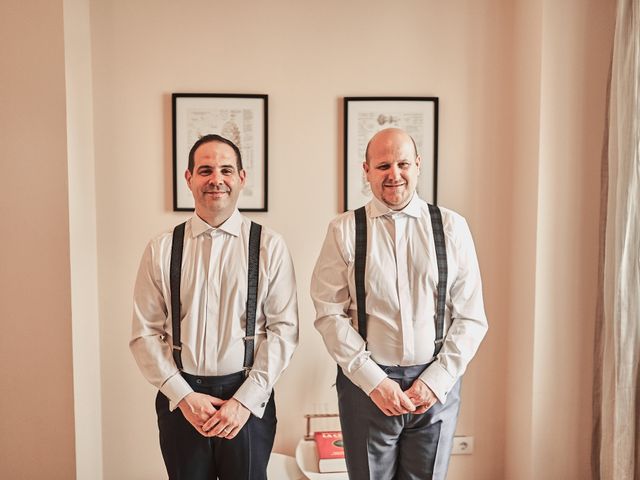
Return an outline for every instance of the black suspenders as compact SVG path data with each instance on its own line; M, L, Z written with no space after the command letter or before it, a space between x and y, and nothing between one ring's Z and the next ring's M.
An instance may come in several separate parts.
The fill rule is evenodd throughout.
M244 360L243 368L247 376L253 364L254 356L255 322L256 318L257 298L257 292L259 273L259 260L261 229L261 225L251 222L248 252L248 282L246 312L246 330L244 339L245 343Z
M447 278L448 273L446 247L441 212L437 206L428 204L434 238L438 270L437 298L434 318L436 334L435 338L434 357L438 354L442 346L444 335L444 321ZM355 281L358 318L358 330L365 342L367 338L366 317L366 304L365 300L366 294L364 278L366 269L367 239L367 220L364 206L354 211L356 224L355 231Z
M367 240L367 220L364 206L354 211L355 217L355 278L358 324L358 329L359 333L366 342L367 335L366 304L365 274L366 268Z
M178 369L182 371L183 367L181 357L181 309L180 296L181 272L185 223L176 226L173 231L171 258L170 261L170 279L171 301L172 333L173 343L172 347L174 360Z
M259 275L259 262L261 231L262 226L251 221L248 251L248 288L247 293L245 346L243 370L247 376L253 365L254 355L255 326L257 302L257 291ZM180 327L181 315L180 292L182 257L185 222L174 228L173 232L170 267L171 314L172 318L173 358L179 370L183 369L181 357L181 334Z

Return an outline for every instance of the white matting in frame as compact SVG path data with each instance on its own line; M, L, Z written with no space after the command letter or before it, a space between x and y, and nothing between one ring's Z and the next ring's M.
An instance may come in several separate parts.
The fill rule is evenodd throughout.
M217 134L230 140L239 147L242 157L243 167L247 173L246 182L238 200L238 208L243 211L267 211L268 192L267 187L268 172L267 135L268 95L175 93L172 96L173 120L173 202L174 211L194 211L194 200L184 178L184 173L188 166L188 155L193 144L204 135Z
M362 167L367 143L376 132L386 128L400 128L406 131L415 141L421 160L421 171L418 180L417 191L421 198L429 203L436 204L437 198L438 97L344 97L344 211L355 209L367 203L372 198L371 190Z

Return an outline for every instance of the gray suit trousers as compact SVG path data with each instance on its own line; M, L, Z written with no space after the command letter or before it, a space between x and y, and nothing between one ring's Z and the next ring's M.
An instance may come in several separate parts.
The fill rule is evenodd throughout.
M345 454L350 480L445 480L455 432L460 403L460 379L447 396L445 404L438 402L423 414L408 414L397 416L386 416L362 390L351 382L338 367L336 385L338 394L340 418L345 450ZM409 367L391 367L381 366L390 378L398 383L403 390L407 389L428 365L418 365Z

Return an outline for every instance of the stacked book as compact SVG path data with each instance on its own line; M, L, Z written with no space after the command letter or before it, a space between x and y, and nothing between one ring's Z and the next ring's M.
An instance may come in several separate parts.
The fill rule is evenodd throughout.
M347 471L344 453L342 435L341 431L318 431L314 433L314 438L316 445L318 457L318 470L320 473L343 472Z

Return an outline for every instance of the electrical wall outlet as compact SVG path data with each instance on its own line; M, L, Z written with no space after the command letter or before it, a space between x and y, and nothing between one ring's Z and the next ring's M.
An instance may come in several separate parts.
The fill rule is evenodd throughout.
M465 455L472 454L474 449L474 436L455 436L454 438L452 454L456 455Z

